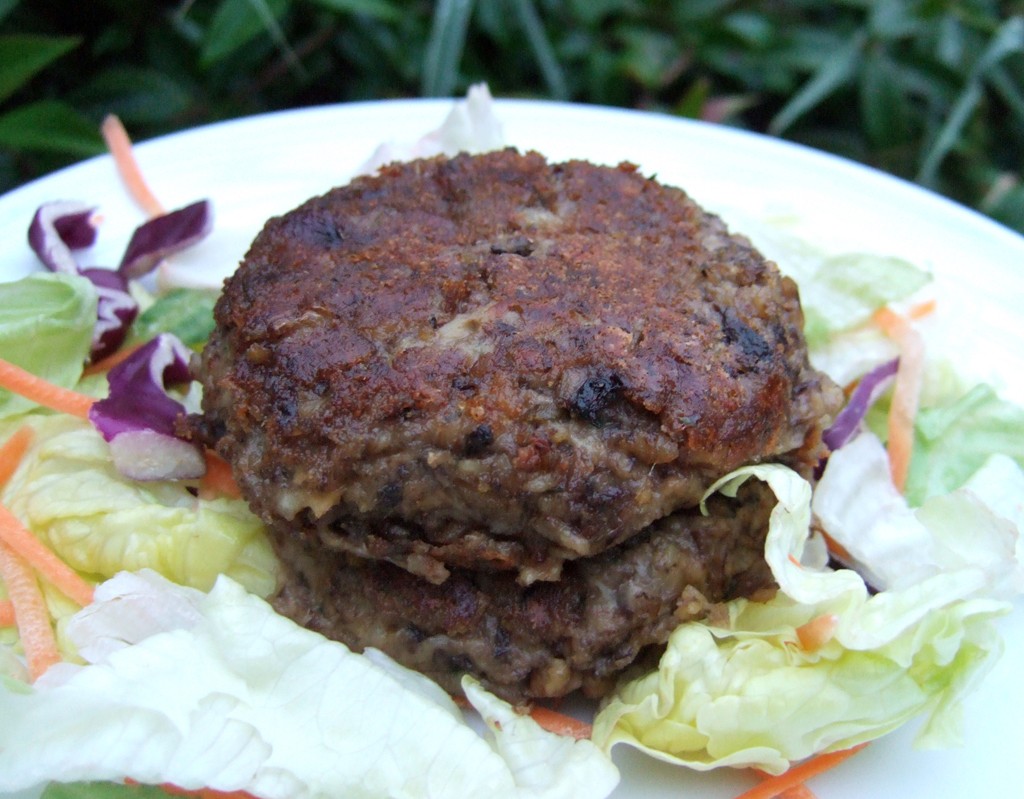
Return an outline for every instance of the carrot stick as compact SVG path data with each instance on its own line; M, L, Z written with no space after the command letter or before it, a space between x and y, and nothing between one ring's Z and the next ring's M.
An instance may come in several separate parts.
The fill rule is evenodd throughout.
M0 542L28 563L64 594L84 607L93 601L94 588L66 564L51 550L43 544L4 506L0 504Z
M172 796L187 797L197 797L197 799L255 799L252 795L244 790L232 791L226 792L207 788L195 790L190 790L184 789L170 783L164 783L159 786L164 792Z
M783 791L777 795L777 799L817 799L816 795L805 784L801 784L793 786ZM773 779L772 775L757 769L753 769L756 775L763 780Z
M807 651L812 652L818 650L832 639L838 624L838 617L833 614L823 614L796 628L796 634L802 648Z
M773 799L780 796L786 791L802 784L811 778L829 770L858 752L868 744L864 743L844 750L819 755L792 767L782 774L766 779L758 785L740 795L735 799Z
M101 126L101 132L121 177L130 195L139 207L151 217L159 216L166 211L152 192L143 177L132 148L132 142L119 118L111 114L104 119Z
M542 728L553 733L581 740L591 738L592 725L548 708L540 706L534 706L529 713L530 717Z
M895 380L888 422L888 441L887 446L893 483L902 492L905 486L913 450L914 426L924 374L924 346L920 335L912 327L907 319L886 308L877 310L873 318L886 335L895 341L900 350L900 363Z
M5 360L0 359L0 387L19 395L50 409L87 419L89 409L96 400L87 395L55 385Z
M914 320L918 320L926 317L934 313L937 307L937 301L934 298L920 302L907 310L907 318Z
M13 607L19 634L28 665L30 678L34 681L52 665L61 660L46 604L30 566L6 545L0 542L0 571Z
M137 350L142 345L133 345L129 346L124 346L101 360L87 365L83 370L83 376L89 376L106 373L112 368L125 360Z
M0 486L4 485L14 473L32 442L34 438L34 431L29 425L23 425L16 430L0 448Z
M777 795L777 799L816 799L816 795L805 784L800 784L789 788Z
M0 600L0 627L10 627L15 625L16 620L13 603L9 600Z
M207 471L200 481L200 494L204 499L218 496L224 496L234 499L241 498L241 492L233 477L230 465L214 451L207 449L205 455Z

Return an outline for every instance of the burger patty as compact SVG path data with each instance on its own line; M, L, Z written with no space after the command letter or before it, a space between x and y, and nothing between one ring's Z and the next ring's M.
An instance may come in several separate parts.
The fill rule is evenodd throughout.
M694 507L713 480L743 464L772 460L809 474L821 454L820 433L839 403L838 389L808 365L797 287L752 247L677 189L661 185L626 164L613 169L576 161L551 166L539 154L509 151L396 164L323 195L266 224L216 305L216 331L201 357L205 409L196 430L227 459L251 507L271 526L284 559L326 551L335 564L341 553L396 565L358 563L351 580L399 587L416 575L449 591L467 581L481 590L488 579L508 587L558 579L566 563L616 550L666 517Z
M647 652L664 643L677 624L706 618L717 603L740 596L749 597L775 588L763 555L765 532L774 497L766 486L754 481L744 485L737 501L715 496L709 502L709 516L694 510L679 512L659 521L625 543L592 558L578 559L566 564L560 580L522 586L511 572L454 569L444 585L432 584L388 562L363 559L339 550L326 550L299 536L280 538L279 549L286 571L285 586L275 601L277 611L358 651L371 646L430 677L452 694L460 695L462 674L473 674L491 691L518 705L537 698L562 696L580 687L591 698L607 694L622 671Z

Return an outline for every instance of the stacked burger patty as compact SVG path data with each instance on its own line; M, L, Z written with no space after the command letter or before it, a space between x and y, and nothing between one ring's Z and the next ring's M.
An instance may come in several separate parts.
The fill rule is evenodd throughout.
M215 332L202 356L204 405L195 430L229 461L245 497L271 529L285 577L275 605L285 614L355 648L377 647L456 692L466 672L512 702L562 695L580 687L598 696L645 650L663 643L677 623L706 615L715 603L772 589L762 550L772 498L761 486L749 482L735 499L715 497L703 515L698 503L713 481L743 464L772 461L809 475L822 453L820 437L841 399L836 387L808 365L797 287L749 245L680 191L645 177L630 165L548 164L540 154L505 151L392 165L268 221L218 301Z

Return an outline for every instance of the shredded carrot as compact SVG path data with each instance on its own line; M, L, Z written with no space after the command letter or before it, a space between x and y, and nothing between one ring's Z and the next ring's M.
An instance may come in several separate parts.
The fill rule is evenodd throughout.
M933 298L921 302L909 308L906 314L907 318L914 320L918 320L926 317L934 313L937 307L937 301Z
M64 594L84 607L93 601L94 588L66 564L51 550L41 542L4 506L0 504L0 541L28 563Z
M553 733L581 740L591 738L592 725L546 707L535 705L531 710L529 715L542 728Z
M196 797L199 799L255 799L250 793L242 790L226 792L207 788L196 790L188 790L169 783L160 784L160 787L164 792L172 796L189 797Z
M883 332L896 343L900 351L900 364L896 375L888 422L888 438L887 447L892 477L895 486L902 492L905 487L912 455L914 434L914 425L924 373L924 348L921 336L911 325L908 319L887 308L881 308L874 314L873 319Z
M89 376L106 373L112 368L125 360L137 350L142 345L133 345L122 347L110 355L96 362L89 364L83 371L83 376Z
M241 492L233 477L230 465L222 458L213 451L208 449L205 453L206 465L206 472L200 482L200 496L204 498L223 496L236 499L241 497Z
M87 419L89 409L96 400L87 395L55 385L5 360L0 359L0 387L26 398L40 405L54 410Z
M13 603L9 600L0 600L0 627L10 627L15 625L16 621Z
M802 625L795 630L802 649L811 652L816 651L829 642L833 636L838 623L838 617L833 614L823 614Z
M832 537L823 531L819 531L825 541L827 549L832 555L839 559L848 563L854 559L846 548Z
M10 548L0 541L0 571L13 607L18 632L28 665L30 678L34 681L52 665L61 660L46 604L35 577L30 566Z
M777 799L817 799L816 795L803 783L793 786L783 791L777 795ZM763 780L773 779L772 775L757 769L753 769L756 775Z
M0 448L0 486L4 485L14 473L32 442L34 438L34 431L29 425L23 425L16 430Z
M767 778L758 785L740 795L735 799L771 799L782 796L785 791L804 784L809 779L833 768L852 756L865 747L866 743L843 750L819 755L792 767L782 774Z
M183 797L196 797L200 799L255 799L252 794L242 790L226 792L207 788L195 790L184 789L171 783L162 783L158 787L168 795ZM124 783L130 786L138 786L143 784L131 778L125 778Z
M800 784L791 787L783 791L777 795L777 799L817 799L816 795L805 784Z
M122 180L132 198L146 214L153 218L164 213L164 208L152 192L143 177L134 154L131 141L120 119L114 115L109 115L102 121L101 132Z

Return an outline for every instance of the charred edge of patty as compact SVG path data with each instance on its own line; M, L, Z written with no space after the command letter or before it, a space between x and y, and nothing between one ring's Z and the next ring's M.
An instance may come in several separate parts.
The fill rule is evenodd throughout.
M461 693L461 676L470 673L496 694L516 704L568 694L580 688L592 698L608 693L624 670L651 650L657 650L680 623L706 618L718 604L737 597L768 597L775 587L763 556L766 528L774 497L760 482L749 481L735 500L712 497L709 516L684 511L661 521L627 543L596 557L567 564L561 580L523 587L510 575L456 569L443 585L432 585L390 564L309 548L295 538L277 542L286 568L285 584L273 602L279 612L358 651L372 646L428 676L454 695Z

